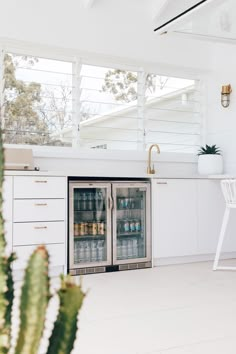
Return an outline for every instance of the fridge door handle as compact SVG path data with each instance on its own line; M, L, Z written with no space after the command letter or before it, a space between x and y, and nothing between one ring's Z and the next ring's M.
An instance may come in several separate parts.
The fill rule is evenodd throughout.
M109 210L112 210L114 205L113 200L111 196L109 196L108 199L108 204Z

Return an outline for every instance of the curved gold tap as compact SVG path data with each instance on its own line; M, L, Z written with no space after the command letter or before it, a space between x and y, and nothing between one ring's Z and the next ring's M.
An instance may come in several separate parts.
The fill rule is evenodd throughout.
M161 154L160 153L160 149L158 144L153 144L149 147L148 156L148 161L147 174L155 174L154 164L152 168L151 167L151 154L153 147L156 147L157 151L157 153Z

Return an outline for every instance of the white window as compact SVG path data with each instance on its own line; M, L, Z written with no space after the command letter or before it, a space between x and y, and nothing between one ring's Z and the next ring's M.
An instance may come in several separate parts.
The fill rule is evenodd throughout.
M138 125L137 120L137 72L87 65L82 65L80 76L80 122L79 126L80 134L79 141L81 147L89 148L95 145L106 145L106 148L112 150L137 150Z
M186 152L195 153L200 144L201 122L200 101L199 82L194 80L184 79L153 74L148 74L146 77L145 102L144 111L145 123L145 143L146 147L153 143L158 143L162 151L181 152Z
M4 64L3 76L4 80L3 105L4 112L2 125L4 130L4 142L11 144L53 145L67 146L71 146L71 139L63 139L66 130L72 128L73 118L72 89L72 63L29 56L17 55L10 53L6 53L3 60Z
M4 142L10 144L23 144L73 147L89 149L124 150L147 150L151 143L158 143L162 151L195 153L201 143L201 121L199 81L194 80L163 76L138 70L82 64L80 58L73 62L63 61L10 53L4 53L3 60L1 86L2 125L4 133Z

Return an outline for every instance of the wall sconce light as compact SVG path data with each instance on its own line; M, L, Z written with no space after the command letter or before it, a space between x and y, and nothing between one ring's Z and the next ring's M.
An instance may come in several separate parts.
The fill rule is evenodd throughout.
M231 85L230 84L228 85L224 85L222 86L221 97L221 105L225 108L229 107L230 103L230 95L232 91Z

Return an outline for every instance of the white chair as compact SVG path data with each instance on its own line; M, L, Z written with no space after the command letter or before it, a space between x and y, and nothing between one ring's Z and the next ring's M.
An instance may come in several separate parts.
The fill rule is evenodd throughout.
M227 270L236 270L236 267L218 266L221 251L226 231L229 219L229 217L231 209L235 208L236 210L236 179L230 179L226 180L222 180L221 182L221 186L224 197L225 198L226 206L222 224L218 243L214 262L213 269L214 270L222 270L220 269Z

